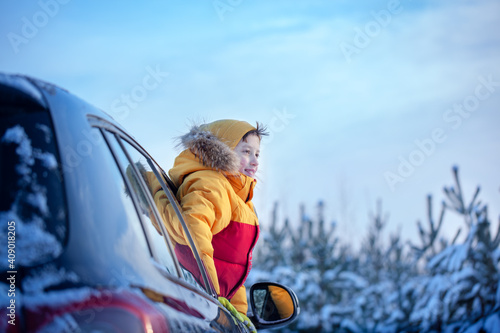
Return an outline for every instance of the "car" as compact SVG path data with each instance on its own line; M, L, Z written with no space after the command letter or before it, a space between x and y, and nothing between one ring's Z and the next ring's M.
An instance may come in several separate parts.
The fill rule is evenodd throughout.
M165 172L137 141L109 115L63 89L52 84L26 76L0 73L0 183L1 259L0 332L247 332L247 328L236 320L219 301L201 261L175 196L176 189ZM249 288L249 317L257 328L274 328L288 325L298 316L300 309L296 295L288 287L272 282L259 282ZM157 177L174 208L191 247L198 271L189 271L180 264L165 226L170 221L162 221L148 184L148 177Z

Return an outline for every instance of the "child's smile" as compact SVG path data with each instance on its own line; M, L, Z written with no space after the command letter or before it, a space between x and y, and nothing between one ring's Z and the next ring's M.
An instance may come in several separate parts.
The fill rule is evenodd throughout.
M239 171L244 174L248 176L253 178L258 169L259 164L258 160L260 152L260 138L256 135L249 135L246 139L246 141L240 141L234 150L240 158L240 166Z

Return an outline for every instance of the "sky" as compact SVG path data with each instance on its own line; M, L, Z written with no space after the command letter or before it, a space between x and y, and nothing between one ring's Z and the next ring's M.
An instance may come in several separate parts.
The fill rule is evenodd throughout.
M260 167L254 199L262 226L269 222L274 201L279 203L279 218L295 223L299 220L299 205L304 204L307 213L314 218L318 201L324 202L327 222L336 222L338 232L345 243L359 244L368 231L369 212L374 212L379 199L388 217L387 231L416 241L416 220L427 221L426 195L432 194L437 220L444 187L453 185L452 167L458 165L466 200L470 199L477 185L481 186L481 201L488 204L490 218L496 228L500 213L500 35L500 1L409 1L296 1L230 0L180 1L113 1L42 0L38 1L1 1L0 6L0 72L25 74L59 85L110 114L141 143L166 171L170 168L177 153L175 138L187 132L192 124L230 118L266 124L271 135L263 139ZM447 212L442 231L451 235L466 224Z

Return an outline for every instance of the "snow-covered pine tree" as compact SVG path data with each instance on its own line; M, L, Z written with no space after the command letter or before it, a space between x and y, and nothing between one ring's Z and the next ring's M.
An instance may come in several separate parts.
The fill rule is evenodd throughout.
M265 224L266 228L261 226L261 235L255 251L254 260L254 266L264 270L271 270L278 266L287 266L291 264L290 259L290 254L285 252L286 250L287 242L290 242L290 229L288 219L285 219L283 227L279 225L278 216L278 211L279 207L278 202L275 202L273 208L271 221Z
M398 331L405 326L410 312L406 309L405 290L405 285L415 271L412 266L409 254L399 235L391 235L388 245L384 244L383 234L388 218L388 214L383 214L381 201L378 201L376 212L370 214L370 223L367 235L358 254L359 265L352 274L357 276L358 281L362 281L363 288L353 288L349 290L351 297L349 301L344 304L344 308L353 310L345 315L339 326L342 332L361 332Z
M297 294L301 307L301 315L297 321L286 329L296 332L323 332L322 319L322 309L326 306L331 306L341 303L343 299L351 297L348 286L355 285L352 278L354 274L349 272L354 263L348 246L341 246L338 238L335 233L335 223L327 224L325 223L323 202L319 202L317 208L317 216L314 220L308 216L303 205L300 206L300 220L296 227L292 228L287 222L282 229L277 229L277 204L273 213L273 221L262 231L263 235L258 254L258 259L247 281L249 285L259 280L268 279L281 282L291 287ZM357 283L358 288L364 287ZM275 247L281 245L281 250ZM273 268L268 264L273 263Z
M262 271L257 263L248 280L249 284L262 279L277 281L288 285L297 292L301 305L301 314L295 323L282 330L287 332L427 332L500 333L500 220L497 226L495 235L491 234L491 223L487 214L487 206L478 201L479 187L467 205L458 178L458 169L454 168L455 187L445 187L446 200L436 221L433 216L432 196L428 196L428 228L417 222L421 245L402 243L400 236L391 236L387 246L382 241L386 219L379 204L376 213L371 215L371 223L366 240L359 253L353 256L348 247L343 246L335 235L333 225L327 227L324 222L323 206L320 202L316 221L309 218L301 206L301 219L297 227L293 227L286 222L283 228L278 228L275 214L262 247L271 246L260 254L259 262L274 263ZM459 243L460 228L451 242L440 235L445 212L454 212L463 217L466 231L465 239Z
M303 205L299 208L301 219L298 227L291 230L292 247L290 250L292 254L293 264L297 274L296 286L299 299L303 313L296 325L297 332L323 331L322 316L322 310L325 306L340 303L347 295L345 289L339 287L338 283L343 283L341 275L346 271L351 263L350 255L348 246L341 246L338 238L335 233L336 223L325 224L324 203L319 201L317 207L317 212L315 220L309 217Z
M440 242L447 246L434 255L432 243L436 238L439 226L421 239L426 241L416 254L431 253L426 259L425 275L412 280L412 285L416 287L414 297L417 301L412 312L410 320L413 327L418 331L435 330L457 330L461 332L500 332L500 295L499 286L500 278L499 251L500 235L499 230L493 238L490 232L490 224L487 214L487 206L478 201L479 186L470 202L466 204L458 175L458 168L454 166L453 171L455 186L451 187L445 187L446 201L443 207L462 216L468 233L463 243L457 243L459 231L449 246L446 241ZM443 212L439 221L442 221Z

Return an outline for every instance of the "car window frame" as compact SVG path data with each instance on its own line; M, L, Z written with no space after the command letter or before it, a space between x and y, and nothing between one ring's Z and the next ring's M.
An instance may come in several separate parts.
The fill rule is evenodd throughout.
M193 254L195 258L205 286L201 286L207 294L216 299L217 299L217 294L200 257L190 231L184 219L183 214L178 201L171 188L173 185L165 172L146 150L130 136L127 132L111 123L105 119L92 115L88 115L88 119L91 126L99 129L109 149L116 161L122 175L124 175L123 165L117 158L117 154L109 141L108 135L113 135L119 144L130 163L135 174L139 175L140 173L135 165L128 152L121 141L124 140L139 152L145 159L158 180L169 201L176 204L172 205L177 216L182 226L191 248L194 249ZM167 236L168 234L163 223L159 223L163 235L162 235L175 262L177 274L176 278L192 288L196 288L188 282L184 280L181 267L170 240ZM152 197L142 177L138 177L141 188L145 191L147 199L158 221L163 221L160 215ZM139 214L141 225L148 241L148 245L155 264L168 274L172 274L166 271L154 256L154 251L149 243L149 237L144 225L144 218ZM139 202L134 191L130 191L132 200L137 210L139 206ZM129 180L124 176L124 180L129 188L132 188ZM167 182L163 181L167 178Z
M106 129L100 129L100 130L116 162L124 181L125 182L137 212L141 221L142 227L149 245L151 254L156 264L157 264L171 274L168 269L165 269L165 265L160 258L161 254L151 236L150 231L146 226L150 222L145 220L144 216L140 212L140 201L129 179L126 174L126 168L123 164L123 161L118 157L119 153L115 151L117 145L122 150L121 152L125 157L129 164L128 165L139 183L140 189L144 194L148 204L151 208L155 218L157 221L161 221L158 212L154 209L154 205L149 198L147 193L149 193L142 184L143 180L130 155L121 142L121 137L117 134ZM173 251L171 244L166 240L164 227L162 223L158 223L165 243L167 247L165 250L168 252L168 256L172 258L173 263L175 267L174 269L177 276L180 276L180 267ZM111 140L115 140L112 144Z

